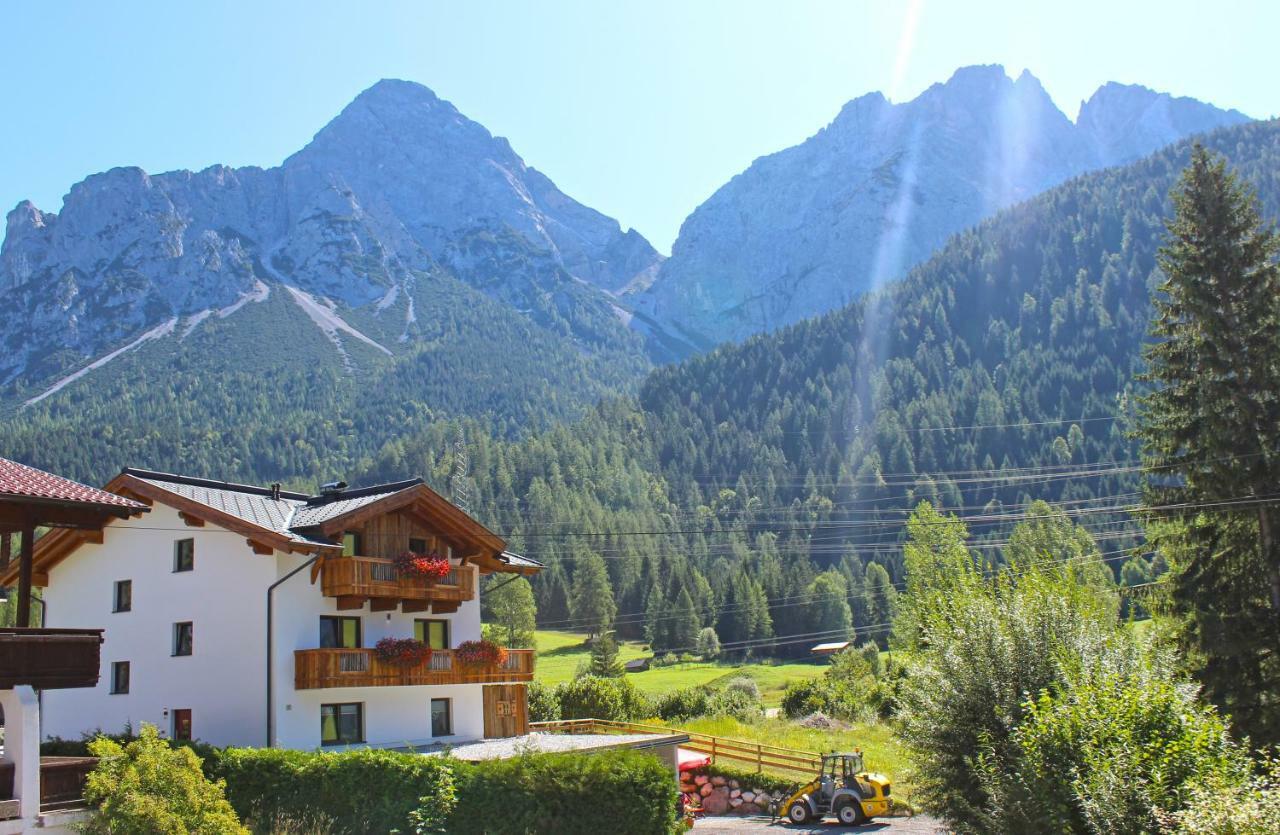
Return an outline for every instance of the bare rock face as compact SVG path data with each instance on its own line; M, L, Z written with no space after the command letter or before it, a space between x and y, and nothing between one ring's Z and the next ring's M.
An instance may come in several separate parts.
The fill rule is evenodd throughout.
M0 314L7 350L0 355L0 385L21 378L31 382L98 355L170 319L199 321L261 292L258 287L294 288L326 305L370 310L402 320L406 339L412 339L416 313L407 299L416 275L444 269L542 324L558 316L556 326L588 346L626 334L607 292L653 272L662 259L641 236L560 192L548 178L526 164L509 146L420 84L383 80L361 94L304 148L275 169L221 167L151 175L137 168L119 168L91 176L72 188L56 216L23 201L8 215L0 253L0 284L9 302Z
M1000 66L965 67L911 101L895 105L877 92L850 101L827 127L799 145L762 158L727 183L685 220L671 254L647 289L633 291L634 306L700 348L774 329L836 308L906 272L942 244L947 237L1000 210L1084 172L1133 160L1190 134L1248 120L1243 114L1134 87L1107 84L1087 102L1073 125L1029 72L1012 81Z

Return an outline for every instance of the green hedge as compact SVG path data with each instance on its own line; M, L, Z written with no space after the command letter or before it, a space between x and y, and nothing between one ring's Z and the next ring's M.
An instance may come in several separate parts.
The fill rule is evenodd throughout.
M454 805L454 765L445 759L377 750L362 750L346 752L310 752L276 749L230 748L218 752L206 762L206 771L214 778L226 780L226 796L243 821L256 832L301 831L352 833L411 831L411 814L417 809L423 831L441 828Z
M204 763L209 777L225 780L227 798L245 824L257 833L320 831L334 833L392 832L505 833L593 833L618 830L639 835L668 835L675 826L678 791L670 769L651 754L637 751L615 751L592 754L529 754L506 760L467 763L447 758L374 750L343 752L310 752L274 749L231 748L215 752Z
M474 764L457 763L457 806L445 829L452 835L522 835L535 832L562 835L595 835L602 832L624 832L630 835L665 835L675 831L678 791L671 769L651 754L637 751L610 751L591 754L535 754Z

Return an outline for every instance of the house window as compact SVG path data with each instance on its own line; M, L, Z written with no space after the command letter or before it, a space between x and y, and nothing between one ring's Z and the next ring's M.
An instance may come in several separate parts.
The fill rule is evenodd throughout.
M343 556L354 556L363 554L363 536L358 532L344 532L342 541L343 549Z
M445 650L450 648L449 641L449 624L447 620L417 619L415 623L415 638L427 644L433 649Z
M419 538L410 538L408 550L416 554L427 554L427 544L425 539Z
M192 713L191 709L174 709L172 712L172 739L176 741L183 740L189 741L193 739L192 728Z
M193 622L180 622L173 625L173 642L172 655L177 656L188 656L192 654L193 642Z
M175 541L174 554L174 572L179 572L192 571L194 567L194 538L188 538Z
M359 617L332 616L320 616L320 648L336 648L353 649L361 647L361 621Z
M131 611L132 591L131 580L120 580L115 582L114 586L113 605L113 612L119 613Z
M431 699L431 714L432 736L436 737L452 735L451 710L451 699Z
M321 739L322 745L350 744L363 742L363 705L359 703L321 704Z
M120 661L118 662L113 662L111 668L111 694L127 694L129 691L130 673L130 662L126 661Z

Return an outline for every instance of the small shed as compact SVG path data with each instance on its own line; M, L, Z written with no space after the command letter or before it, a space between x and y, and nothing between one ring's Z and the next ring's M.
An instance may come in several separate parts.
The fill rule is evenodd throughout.
M848 648L852 644L848 640L841 642L835 642L823 643L813 646L810 651L811 655L815 657L830 657Z
M632 673L645 671L650 668L651 658L646 657L629 660L625 663L624 668L626 673Z

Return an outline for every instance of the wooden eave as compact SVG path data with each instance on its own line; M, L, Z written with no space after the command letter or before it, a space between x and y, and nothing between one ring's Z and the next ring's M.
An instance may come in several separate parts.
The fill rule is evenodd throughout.
M194 519L210 523L242 535L256 551L268 554L275 550L291 553L313 553L339 550L341 546L300 542L204 504L182 496L123 472L110 481L104 489L136 500L149 507L156 502L177 509L188 526ZM102 542L102 527L118 519L118 513L95 528L58 528L39 538L34 542L33 557L34 586L47 586L49 571L83 544ZM0 576L0 585L10 585L16 581L20 567L15 560Z
M498 566L497 555L505 550L505 541L424 484L417 484L327 520L318 526L321 533L328 537L334 537L371 519L397 511L409 512L436 527L448 538L459 541L478 551L470 555L477 564L491 561Z

